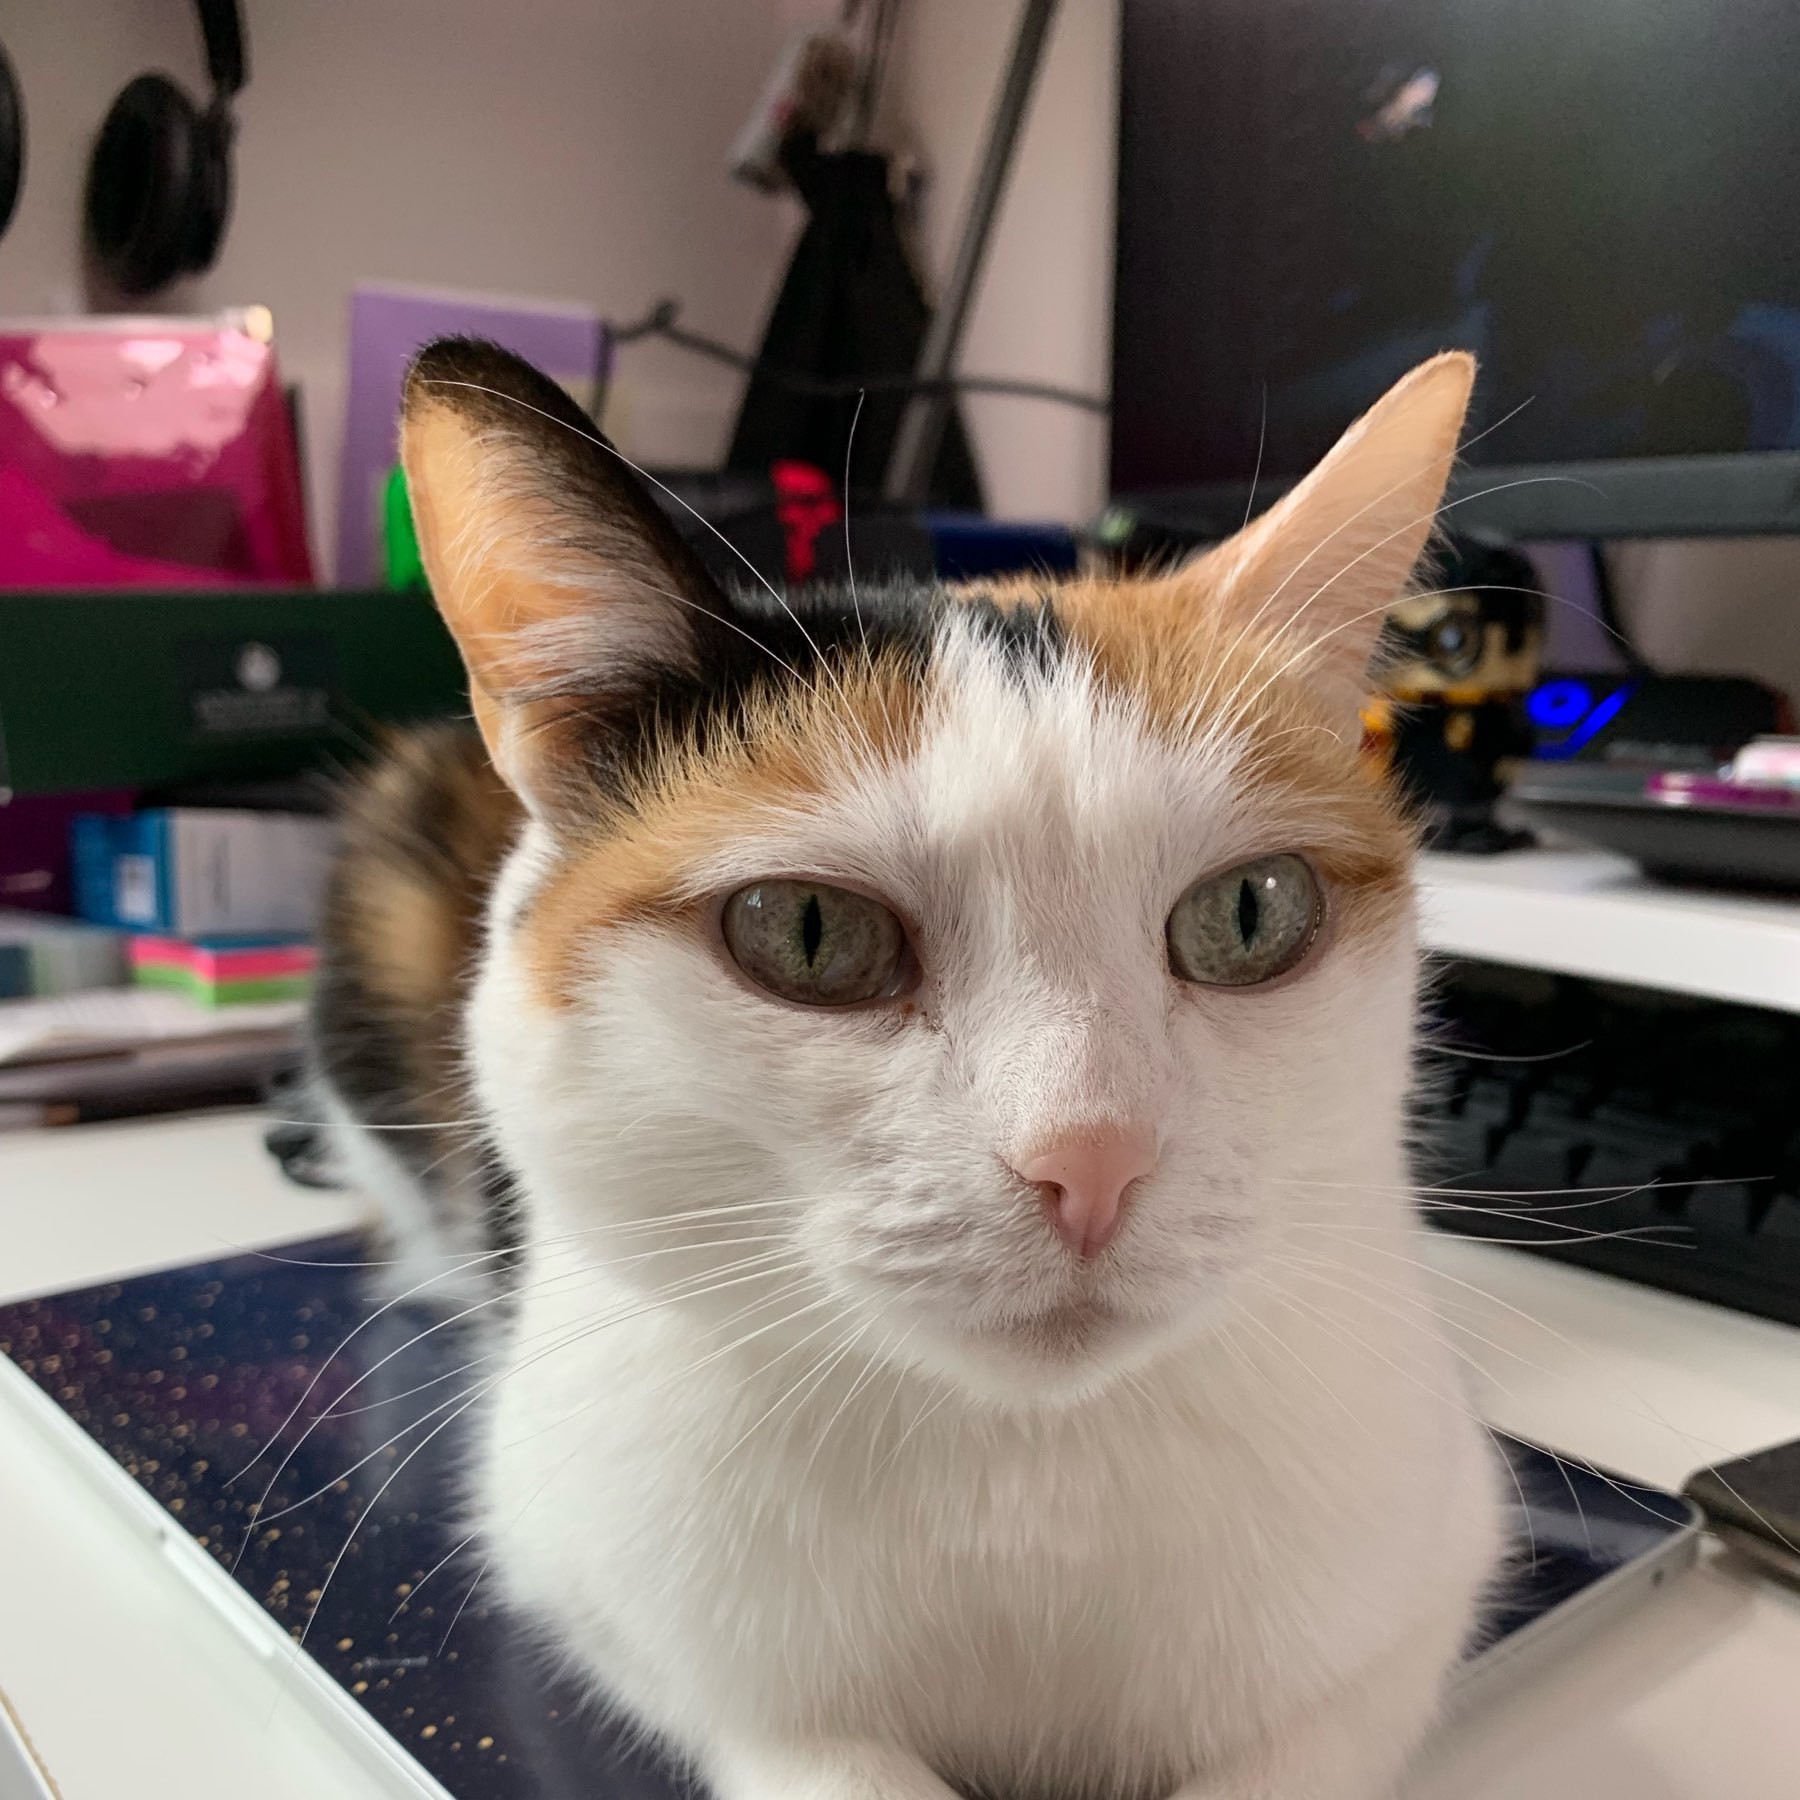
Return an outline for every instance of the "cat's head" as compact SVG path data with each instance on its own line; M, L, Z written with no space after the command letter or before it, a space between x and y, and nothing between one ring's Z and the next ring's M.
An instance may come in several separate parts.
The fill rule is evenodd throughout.
M464 655L483 736L532 820L497 902L471 1034L482 1097L526 1186L533 1231L623 1271L660 1298L789 1338L909 1361L1005 1402L1032 1403L1086 1390L1231 1314L1234 1294L1280 1257L1320 1253L1307 1222L1397 1210L1414 981L1408 826L1392 795L1360 765L1358 707L1381 620L1422 554L1453 458L1474 368L1456 353L1423 364L1356 424L1312 474L1236 537L1180 568L1144 580L1011 581L961 590L890 581L783 599L747 578L729 594L709 578L637 480L560 391L496 349L450 341L423 354L408 381L403 451L427 572Z

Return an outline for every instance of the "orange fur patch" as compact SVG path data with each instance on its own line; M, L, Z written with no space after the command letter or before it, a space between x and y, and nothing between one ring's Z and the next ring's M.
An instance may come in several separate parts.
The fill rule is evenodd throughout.
M487 890L520 825L521 808L493 769L480 743L464 730L442 725L394 736L379 759L346 791L342 809L343 849L330 898L333 928L356 956L370 988L397 1013L422 1019L452 1007L474 966L474 945Z
M887 659L836 667L813 687L770 689L752 701L731 741L702 749L689 737L663 743L637 787L562 857L520 924L522 949L537 993L550 1006L572 1005L579 986L584 951L595 928L692 908L691 872L758 815L770 816L829 792L842 783L847 762L858 757L880 763L900 762L917 746L924 697L916 675Z

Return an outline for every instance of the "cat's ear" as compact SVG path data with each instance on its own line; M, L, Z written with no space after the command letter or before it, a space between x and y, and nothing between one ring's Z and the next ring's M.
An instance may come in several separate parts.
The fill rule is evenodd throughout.
M1209 576L1235 616L1256 620L1293 640L1293 666L1304 669L1353 704L1367 691L1369 667L1386 609L1402 592L1425 548L1448 481L1475 377L1475 360L1464 352L1437 355L1409 373L1348 430L1314 470L1248 527L1204 558Z
M406 376L402 417L402 458L421 555L431 590L464 658L476 719L498 771L536 814L552 813L581 753L579 725L604 698L660 668L691 672L699 665L703 633L718 629L726 607L711 580L642 485L563 389L511 354L477 340L445 339L426 347Z

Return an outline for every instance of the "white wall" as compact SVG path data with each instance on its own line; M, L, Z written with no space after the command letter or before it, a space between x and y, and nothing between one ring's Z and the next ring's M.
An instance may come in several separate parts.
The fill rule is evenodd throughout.
M1109 384L1116 110L1117 0L1061 0L1002 203L960 362L961 372L1048 381L1104 396ZM954 251L963 205L1011 44L1018 9L1013 0L906 0L886 111L917 143L927 176L920 249L930 291L942 277ZM1107 441L1103 417L1047 403L988 395L964 401L991 508L1002 515L1084 520L1093 515L1105 496Z
M239 106L236 215L217 269L158 302L169 310L263 301L273 309L285 373L304 387L315 542L331 544L349 290L357 279L381 279L577 301L625 319L663 293L683 298L687 322L739 344L755 344L793 226L787 210L727 179L725 154L765 79L783 30L785 0L245 0L252 78ZM29 165L20 211L0 249L0 315L81 310L80 207L89 144L114 94L138 71L162 67L199 96L203 63L191 0L26 0L4 6L3 32L28 103ZM736 376L665 348L633 346L620 366L623 434L633 455L701 463L719 456L739 390Z

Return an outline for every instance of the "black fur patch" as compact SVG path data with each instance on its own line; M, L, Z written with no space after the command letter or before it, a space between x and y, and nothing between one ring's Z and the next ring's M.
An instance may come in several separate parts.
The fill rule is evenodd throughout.
M1044 678L1052 674L1066 647L1066 635L1047 594L1031 604L1002 609L990 601L969 602L969 610L984 625L988 638L1006 663L1021 678Z
M936 629L946 609L958 608L971 617L1021 679L1051 673L1067 641L1049 599L1008 609L911 579L869 583L812 585L784 596L785 607L764 589L746 586L716 596L717 617L694 621L698 666L694 669L651 668L584 701L585 744L591 775L609 796L644 770L664 732L691 733L703 747L716 734L728 740L740 727L747 704L756 691L795 683L830 683L832 672L869 653L895 660L925 679Z

